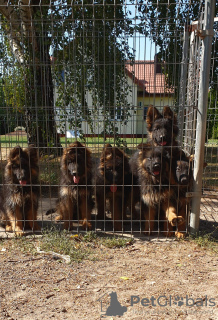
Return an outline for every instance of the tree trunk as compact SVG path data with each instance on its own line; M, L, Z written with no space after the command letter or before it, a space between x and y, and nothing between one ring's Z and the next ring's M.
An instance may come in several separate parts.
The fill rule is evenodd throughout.
M29 96L31 100L26 109L26 122L28 130L28 143L36 145L39 149L41 154L60 154L62 149L60 142L60 138L57 132L55 119L54 108L54 95L50 56L48 52L48 46L43 46L40 55L40 63L34 63L31 69L33 85L26 84L26 87L30 87L31 92L30 96ZM29 90L25 91L28 92Z

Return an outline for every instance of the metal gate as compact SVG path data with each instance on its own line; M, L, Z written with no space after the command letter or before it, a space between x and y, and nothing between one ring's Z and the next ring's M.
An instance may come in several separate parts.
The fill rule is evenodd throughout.
M145 216L140 193L140 183L135 181L131 171L129 180L122 179L117 183L107 184L105 170L103 182L97 182L96 168L101 169L102 153L105 148L113 149L112 156L107 152L103 157L122 158L121 172L125 171L125 164L139 148L139 144L146 144L149 134L147 117L149 106L154 106L162 118L166 105L178 118L179 134L177 139L179 151L184 151L193 166L193 188L187 188L186 199L192 199L192 204L187 206L186 218L187 224L183 232L189 231L195 234L199 229L200 217L209 228L217 227L217 182L218 158L217 47L217 20L214 16L215 1L206 1L205 5L175 2L151 1L104 1L22 1L14 2L0 1L0 37L1 47L0 66L1 170L1 193L0 204L2 228L1 235L12 236L18 219L21 229L39 231L35 224L43 229L53 227L71 229L77 232L82 229L143 236L146 224L154 220L156 227L153 233L156 237L162 234L162 224L169 224L158 202L156 213L151 218L149 205ZM14 163L22 153L27 167L33 166L29 179L12 179ZM82 143L73 147L76 151L76 168L85 161L85 174L73 176L74 167L68 161L73 151L69 149L69 144ZM28 208L17 197L18 193L23 200L27 192L31 200ZM71 182L64 178L64 170L72 173ZM24 149L33 144L32 149L24 151L17 147ZM84 189L79 193L79 182ZM114 162L110 171L116 171ZM17 168L23 169L19 161ZM120 197L116 192L120 186ZM34 161L34 157L38 159L38 165ZM115 225L116 218L120 223Z

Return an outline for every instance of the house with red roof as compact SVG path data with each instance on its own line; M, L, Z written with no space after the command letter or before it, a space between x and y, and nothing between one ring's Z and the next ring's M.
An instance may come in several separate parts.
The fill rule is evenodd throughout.
M118 106L113 113L113 119L110 120L116 125L118 131L115 133L125 137L141 137L146 136L146 123L145 121L147 109L149 105L153 105L160 109L166 105L173 106L174 98L174 89L167 84L164 68L166 68L166 64L151 60L146 61L142 60L137 60L133 63L126 60L125 71L128 82L128 86L126 89L126 95L129 112L128 120L124 122L121 119L121 113L126 114ZM93 128L94 130L94 135L98 135L104 131L104 113L99 110L97 116L93 114L92 131L87 121L82 121L82 130L85 136L93 136ZM77 132L77 128L71 128L67 120L66 121L66 126L65 131L68 137ZM93 109L92 93L87 92L86 97L87 103L89 110ZM58 117L57 121L59 121Z
M166 78L164 70L166 66L164 63L160 63L154 60L136 60L133 64L127 60L126 65L126 73L128 78L128 82L132 89L132 94L130 94L129 101L132 99L132 102L134 111L132 116L134 125L134 130L132 130L136 136L140 136L146 134L146 126L145 121L147 109L149 105L153 105L161 109L164 105L174 106L174 89L167 84Z

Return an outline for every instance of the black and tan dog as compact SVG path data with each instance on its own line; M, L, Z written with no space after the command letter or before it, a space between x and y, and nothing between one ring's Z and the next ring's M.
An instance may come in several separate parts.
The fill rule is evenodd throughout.
M177 230L175 234L177 238L184 238L186 234L186 230L188 223L190 198L186 197L186 193L190 191L192 186L193 179L192 170L192 159L185 154L180 148L175 148L173 153L173 157L171 158L172 168L172 173L174 176L174 184L176 185L172 186L175 194L175 198L177 203L177 209L178 215L182 217L184 221L179 225L177 225Z
M23 150L20 146L13 148L10 152L4 174L5 181L3 190L4 196L4 208L6 220L6 231L14 231L19 236L24 235L24 230L30 228L33 230L38 230L40 229L37 223L37 215L39 191L39 183L38 176L39 178L38 156L36 148L32 145Z
M114 223L114 230L122 230L122 221L126 216L126 211L127 203L130 193L131 176L128 159L127 155L123 151L116 147L113 147L108 143L103 150L101 154L99 162L97 163L97 167L93 182L96 186L96 202L98 213L98 220L105 220L106 202L108 198L110 205L110 210L112 215L112 219Z
M150 106L147 111L146 119L148 135L147 141L149 145L154 147L161 146L167 150L168 154L172 157L172 153L174 152L174 148L177 147L176 136L177 138L178 132L177 117L175 113L171 109L169 106L165 106L161 114L158 109L154 106ZM136 213L135 207L137 202L139 202L140 194L139 189L140 189L139 185L139 181L137 169L136 165L138 154L137 151L130 159L130 165L132 173L133 186L132 189L131 205L130 207L134 217Z
M145 221L145 232L151 234L154 229L154 224L156 219L160 218L164 220L164 233L170 234L172 230L172 226L178 225L183 222L183 218L177 214L177 211L175 195L175 190L170 186L176 184L173 174L171 172L171 168L168 153L163 147L153 147L149 144L140 144L138 147L139 150L134 154L134 161L132 161L132 171L136 173L137 171L138 181L140 187L141 207L141 211L144 215Z
M146 117L147 128L148 132L148 142L153 145L156 146L177 146L176 138L178 134L179 131L177 121L177 117L175 113L173 112L169 106L165 106L163 109L163 113L161 114L156 107L152 106L151 105L148 109Z
M58 215L55 220L57 221L64 220L64 229L71 229L72 227L73 220L82 220L83 228L91 229L92 227L90 220L91 220L91 212L94 206L94 203L92 197L92 166L91 151L78 141L71 144L63 151L63 155L61 159L61 178L60 183L61 185L60 190L59 201L57 205L56 211Z

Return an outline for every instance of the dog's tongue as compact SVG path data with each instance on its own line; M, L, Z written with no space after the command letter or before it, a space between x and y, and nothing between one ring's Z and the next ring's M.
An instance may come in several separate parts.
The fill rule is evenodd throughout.
M117 185L111 185L110 187L110 191L114 193L115 192L117 191Z
M19 180L20 185L21 185L25 186L27 182L26 180Z
M73 175L73 180L75 184L78 184L79 183L79 179L81 178L74 176Z
M159 175L159 173L161 172L157 171L152 172L155 174L153 175Z
M164 141L160 143L162 144L160 145L164 146L168 143L165 141Z

